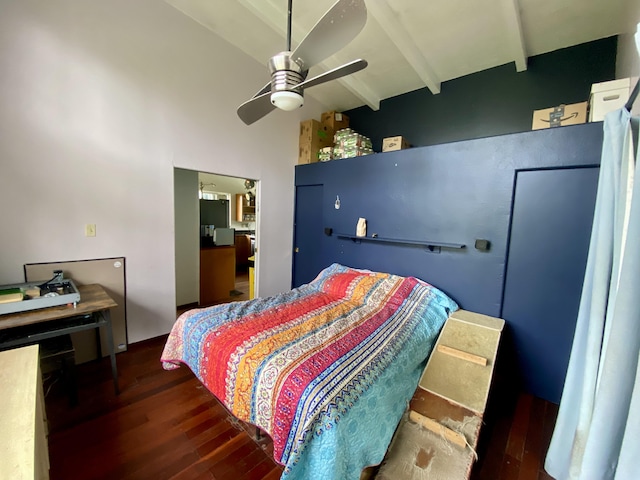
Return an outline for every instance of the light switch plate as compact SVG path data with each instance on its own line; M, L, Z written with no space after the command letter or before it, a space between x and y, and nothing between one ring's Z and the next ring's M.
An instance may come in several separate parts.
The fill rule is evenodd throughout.
M96 225L94 224L86 224L85 227L85 236L88 237L95 237L96 235Z

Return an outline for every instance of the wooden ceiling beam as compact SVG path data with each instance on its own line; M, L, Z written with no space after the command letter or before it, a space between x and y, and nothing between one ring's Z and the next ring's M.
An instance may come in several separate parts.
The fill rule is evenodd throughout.
M527 67L527 55L522 26L522 22L520 13L519 0L502 0L503 8L505 15L509 46L511 46L513 58L518 72L526 71Z
M440 93L441 87L441 82L434 70L423 54L421 50L416 44L414 40L402 24L395 11L392 10L386 0L368 0L367 4L368 10L373 16L387 35L389 39L398 49L420 78L427 88L434 94Z
M240 0L238 2L259 18L273 30L280 35L286 35L287 15L286 7L283 11L275 7L271 2L256 0ZM283 40L282 50L285 50L285 43ZM295 27L294 21L292 22L292 31ZM279 52L274 52L275 54Z

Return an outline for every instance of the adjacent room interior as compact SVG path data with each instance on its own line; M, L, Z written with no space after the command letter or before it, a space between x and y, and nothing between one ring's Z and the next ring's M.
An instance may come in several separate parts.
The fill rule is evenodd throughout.
M258 182L254 180L180 169L175 169L174 192L175 212L176 308L179 312L198 306L202 307L231 301L248 300L255 297L255 274L258 215L257 200Z

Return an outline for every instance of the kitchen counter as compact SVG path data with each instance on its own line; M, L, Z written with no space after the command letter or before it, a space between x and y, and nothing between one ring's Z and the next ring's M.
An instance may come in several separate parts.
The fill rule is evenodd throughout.
M239 271L245 271L248 267L248 257L254 253L255 245L255 234L246 233L242 233L242 231L236 231L235 235L236 257L236 269ZM245 231L250 233L250 230Z
M229 299L231 291L235 289L235 273L236 267L235 262L236 258L235 245L227 246L215 246L205 247L200 249L200 296L199 300L200 306L205 306L213 304L219 301Z

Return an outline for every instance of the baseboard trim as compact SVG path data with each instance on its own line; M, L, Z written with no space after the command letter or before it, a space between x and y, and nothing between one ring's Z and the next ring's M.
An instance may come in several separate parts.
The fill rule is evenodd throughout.
M191 303L177 306L176 308L177 310L181 310L197 308L199 305L199 303L197 302L193 302Z

